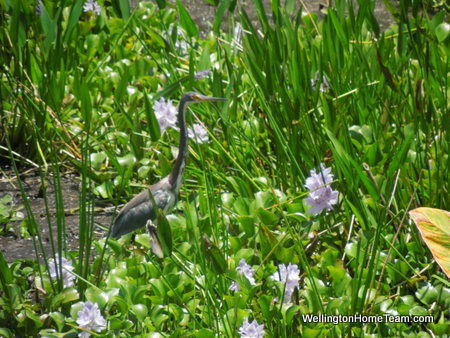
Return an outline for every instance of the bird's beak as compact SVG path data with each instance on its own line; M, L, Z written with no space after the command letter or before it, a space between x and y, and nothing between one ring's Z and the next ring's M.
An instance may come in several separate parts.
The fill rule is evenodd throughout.
M214 101L225 101L228 99L224 98L215 97L200 95L201 94L196 94L191 97L193 97L195 101L201 102Z

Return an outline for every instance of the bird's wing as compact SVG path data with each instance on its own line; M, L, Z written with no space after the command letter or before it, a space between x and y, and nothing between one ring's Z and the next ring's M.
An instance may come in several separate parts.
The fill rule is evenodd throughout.
M115 220L111 233L111 237L118 238L127 233L144 226L149 219L153 220L157 217L152 203L149 198L149 190L147 189L136 196L121 209ZM171 193L162 189L160 189L153 192L153 196L158 207L165 210L171 199Z

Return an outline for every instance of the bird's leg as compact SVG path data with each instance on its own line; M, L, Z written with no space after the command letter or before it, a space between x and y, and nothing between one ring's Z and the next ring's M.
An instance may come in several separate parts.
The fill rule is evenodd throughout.
M157 233L157 229L155 225L153 223L151 219L149 219L146 224L146 226L150 236L151 247L153 252L157 257L162 258L164 257L161 244Z

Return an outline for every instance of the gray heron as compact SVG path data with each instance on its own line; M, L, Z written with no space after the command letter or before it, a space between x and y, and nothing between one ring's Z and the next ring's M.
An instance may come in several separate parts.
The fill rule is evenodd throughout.
M224 101L227 99L215 97L205 96L195 92L188 92L182 96L178 106L178 121L180 132L179 147L178 154L170 174L137 195L126 204L122 208L115 219L111 232L111 236L116 239L126 234L146 225L150 235L152 248L153 252L159 257L164 257L156 230L156 226L152 223L157 220L157 214L149 193L150 192L157 207L165 212L167 212L175 206L177 200L177 196L181 185L187 157L188 153L188 136L185 117L186 108L188 104L197 102L216 101Z

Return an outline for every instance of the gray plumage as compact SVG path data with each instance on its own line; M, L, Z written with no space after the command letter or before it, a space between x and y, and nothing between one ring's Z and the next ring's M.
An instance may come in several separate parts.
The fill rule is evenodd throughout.
M152 194L157 207L167 212L175 206L178 193L181 183L188 151L188 137L185 119L185 111L188 104L193 102L212 101L222 101L226 99L205 96L194 92L187 92L181 99L178 108L178 122L180 130L180 142L178 155L171 173L152 186L138 194L123 207L115 219L111 233L111 237L118 238L125 234L147 225L152 241L152 250L160 257L162 257L162 249L154 246L159 246L159 240L156 234L155 227L151 224L156 218L155 210L149 196L149 189Z
M111 235L112 237L117 238L146 225L148 220L154 220L156 217L156 213L150 200L149 191L151 191L158 208L168 211L175 205L175 193L169 183L167 177L137 195L124 206L120 211L115 220ZM173 203L167 203L173 199Z

